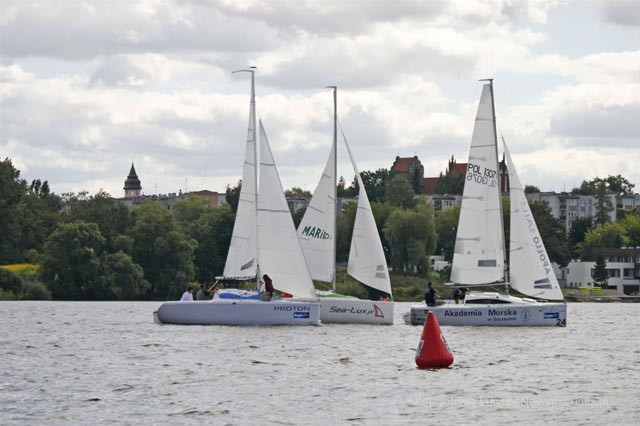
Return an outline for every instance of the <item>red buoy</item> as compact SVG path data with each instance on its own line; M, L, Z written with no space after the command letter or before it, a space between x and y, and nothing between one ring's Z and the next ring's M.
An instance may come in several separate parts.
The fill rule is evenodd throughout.
M449 349L444 336L442 333L435 315L429 311L425 323L417 350L415 360L418 367L422 369L427 368L445 368L451 365L454 359L452 354Z

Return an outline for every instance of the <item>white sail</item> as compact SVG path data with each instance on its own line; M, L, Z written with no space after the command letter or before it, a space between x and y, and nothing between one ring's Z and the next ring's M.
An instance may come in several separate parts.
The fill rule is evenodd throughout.
M258 260L260 273L269 275L272 279L275 289L288 293L299 298L315 298L315 290L298 239L292 218L283 191L281 183L264 128L260 121L260 180L257 211Z
M358 203L350 249L347 273L365 285L387 293L392 297L392 293L388 269L381 242L366 191L347 141L344 140L356 176L359 187Z
M335 259L335 217L336 212L335 185L336 178L335 161L336 152L333 145L328 160L322 175L297 231L300 242L312 279L327 282L333 282Z
M232 236L223 274L230 278L254 278L257 272L256 225L256 161L256 149L255 96L254 84L252 79L250 111L241 188L239 197Z
M473 285L491 283L504 279L504 242L501 212L497 150L495 132L492 93L490 84L484 84L475 123L470 151L452 264L451 279L454 283Z
M510 274L509 279L511 287L523 294L533 297L551 300L563 300L563 295L530 208L521 183L517 174L511 157L506 145L503 140L509 174L510 200Z

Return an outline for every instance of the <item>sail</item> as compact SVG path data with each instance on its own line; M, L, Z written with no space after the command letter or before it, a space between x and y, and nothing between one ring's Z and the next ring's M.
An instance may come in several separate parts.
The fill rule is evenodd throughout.
M494 119L492 92L490 84L484 84L475 123L467 168L451 272L451 280L457 284L475 285L496 282L504 278L504 248L500 193L498 177L498 163Z
M252 85L249 120L241 188L237 208L233 231L223 274L230 278L252 278L256 276L257 270L257 254L255 237L256 233L256 148L255 98L253 80Z
M548 255L531 211L521 183L515 169L505 142L504 146L509 174L510 202L510 286L521 293L533 297L551 300L563 300L563 296Z
M392 297L392 293L388 269L381 242L366 191L347 141L344 140L349 154L359 187L358 203L351 242L347 273L365 285L387 293Z
M300 242L312 279L327 282L333 282L335 258L335 216L336 212L335 185L336 178L335 159L335 144L332 148L324 170L297 231Z
M263 126L260 121L260 181L258 197L257 214L258 258L260 272L269 275L273 281L274 288L300 298L315 298L315 290L298 239L292 217L285 198L280 180Z

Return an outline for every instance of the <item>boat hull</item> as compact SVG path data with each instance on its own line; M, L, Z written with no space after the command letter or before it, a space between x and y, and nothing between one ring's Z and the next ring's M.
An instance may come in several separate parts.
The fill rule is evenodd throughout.
M256 300L217 299L210 301L186 302L164 302L154 314L158 322L169 324L192 325L239 325L243 326L262 325L320 325L320 304L311 302L276 301L266 302Z
M376 301L353 298L320 297L320 318L323 323L347 323L370 324L378 324L389 325L393 324L394 318L394 303L389 301Z
M437 306L415 305L411 307L411 311L404 316L405 322L412 325L424 325L428 312L433 311L440 325L463 326L552 326L566 327L567 312L565 303L535 303L537 304L481 305L464 305L448 304Z

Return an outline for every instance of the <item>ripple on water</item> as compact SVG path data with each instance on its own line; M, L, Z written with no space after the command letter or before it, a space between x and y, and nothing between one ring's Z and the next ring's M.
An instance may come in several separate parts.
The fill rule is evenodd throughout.
M142 424L182 423L263 424L412 424L433 423L466 424L474 422L500 424L531 421L542 423L624 423L640 418L640 409L634 399L639 392L637 361L640 343L640 304L569 304L569 327L561 329L517 329L441 327L456 358L451 368L435 371L418 370L413 360L421 329L402 324L401 317L411 304L396 304L396 325L386 327L361 325L326 325L319 327L195 327L161 326L151 321L157 303L0 302L0 322L3 326L0 349L4 369L0 369L0 424L81 424L108 423L116 419Z

